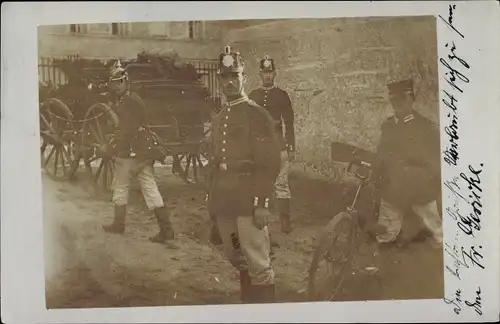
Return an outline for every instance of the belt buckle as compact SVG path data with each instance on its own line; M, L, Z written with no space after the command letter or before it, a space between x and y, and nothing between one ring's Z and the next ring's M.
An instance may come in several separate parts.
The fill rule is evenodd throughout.
M226 171L227 171L227 164L225 163L221 163L220 165L220 169Z

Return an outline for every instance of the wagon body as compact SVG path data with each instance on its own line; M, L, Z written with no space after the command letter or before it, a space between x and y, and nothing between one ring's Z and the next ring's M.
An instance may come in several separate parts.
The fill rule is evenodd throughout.
M48 145L58 146L55 155L66 162L54 161L54 172L48 172L57 178L68 178L76 172L81 160L97 182L104 176L103 190L108 190L113 176L114 160L108 149L111 136L119 121L118 117L108 98L107 81L109 77L109 65L91 61L80 60L76 62L65 62L68 79L68 83L56 89L45 86L40 86L40 100L41 132L43 140L41 146L42 154ZM132 91L137 93L144 102L149 126L161 140L161 144L173 159L173 172L179 174L186 182L190 176L196 181L200 170L203 166L202 159L204 155L202 143L205 136L206 124L210 122L211 114L217 103L209 97L209 93L200 80L193 66L184 64L179 67L167 65L168 69L153 60L139 58L122 64L128 73ZM63 169L57 177L57 167ZM92 162L97 169L92 168Z

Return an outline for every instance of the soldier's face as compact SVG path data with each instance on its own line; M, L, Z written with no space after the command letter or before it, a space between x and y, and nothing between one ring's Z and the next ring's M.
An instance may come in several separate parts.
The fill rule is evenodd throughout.
M225 74L219 75L219 83L224 94L228 97L232 97L240 95L242 93L244 84L246 79L242 73L227 73Z
M111 91L119 95L121 95L125 93L127 89L127 81L124 77L123 79L109 82L109 86Z
M268 86L274 84L275 74L275 72L269 72L265 71L267 72L260 72L260 75L263 85Z
M396 115L398 118L402 118L409 114L412 111L413 107L413 102L414 100L411 94L402 94L398 95L392 95L390 98L391 104L394 110Z

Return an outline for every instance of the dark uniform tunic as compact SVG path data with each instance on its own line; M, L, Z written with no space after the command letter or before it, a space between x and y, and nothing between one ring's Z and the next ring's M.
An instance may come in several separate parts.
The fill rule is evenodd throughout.
M252 215L256 204L264 208L265 201L271 197L274 190L274 182L280 170L280 157L279 142L275 129L275 123L267 111L247 98L243 97L228 104L212 120L212 131L209 148L211 170L208 185L208 207L211 215L240 216Z
M401 208L407 208L414 205L429 203L436 200L440 195L440 152L439 131L428 119L415 112L402 120L396 121L395 118L389 118L382 125L382 133L378 153L382 163L380 169L382 177L381 181L382 197L390 203Z
M272 117L277 122L277 130L279 135L280 145L282 150L295 151L294 120L294 113L292 107L291 101L287 92L275 86L270 87L261 87L250 92L249 98L254 101L259 105L267 110ZM283 138L283 123L284 121L285 135Z
M113 147L115 156L123 158L132 158L137 157L143 159L161 159L165 155L158 141L149 129L146 114L146 107L144 102L137 93L133 92L125 95L117 100L115 106L115 110L119 119L119 123L115 133L115 137L113 143Z

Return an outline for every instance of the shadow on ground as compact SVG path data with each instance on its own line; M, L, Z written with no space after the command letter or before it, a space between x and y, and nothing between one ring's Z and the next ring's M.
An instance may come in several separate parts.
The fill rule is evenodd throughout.
M44 179L44 193L57 192L49 211L52 217L66 217L68 223L72 222L72 231L81 237L85 231L88 237L80 238L79 247L60 247L60 254L80 255L71 267L67 266L47 286L47 307L52 308L69 308L223 304L238 303L239 294L238 275L216 248L209 246L208 241L209 218L205 205L203 187L186 184L171 174L168 170L161 169L157 172L160 190L169 208L173 224L177 233L177 240L171 247L161 248L146 240L157 231L156 219L147 211L137 186L131 194L126 233L120 237L105 235L100 228L101 224L112 221L112 206L108 197L100 199L86 191L83 183L58 183ZM293 199L292 203L294 230L289 236L280 232L279 219L276 215L270 225L273 239L278 243L274 265L277 283L277 302L307 302L307 280L309 267L319 232L335 214L343 209L338 186L322 179L310 178L299 172L293 172L290 177ZM366 243L356 257L356 263L361 270L364 266L375 266L379 270L374 274L367 274L362 271L356 271L347 278L344 290L338 295L338 300L366 300L443 298L443 275L442 252L433 250L424 242L413 244L405 250L388 250L375 258L370 244ZM92 228L84 230L78 225L84 217L93 224ZM410 219L404 226L416 232L420 225ZM67 210L60 206L75 205L76 214L68 215ZM105 257L91 259L93 254L108 249ZM94 270L101 266L100 273Z

